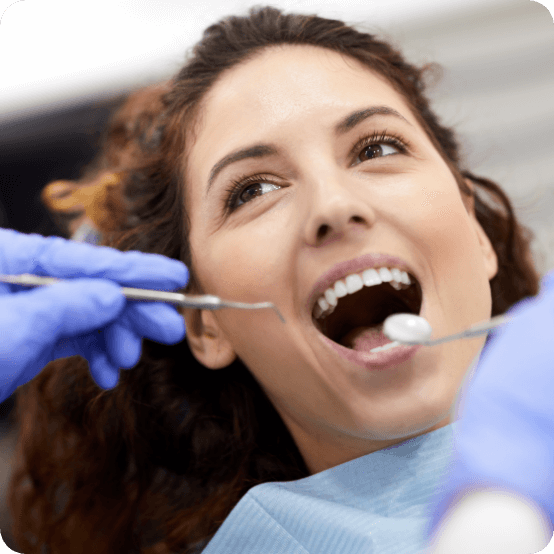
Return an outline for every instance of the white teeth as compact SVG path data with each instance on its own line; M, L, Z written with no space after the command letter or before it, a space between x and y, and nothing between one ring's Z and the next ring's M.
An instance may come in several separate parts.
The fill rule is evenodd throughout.
M379 274L383 282L390 282L393 278L391 273L389 269L387 268L382 268L379 270Z
M353 274L346 277L346 286L348 294L351 294L358 291L362 289L364 285L361 277L357 274Z
M347 276L345 280L338 280L332 287L328 288L318 300L314 308L313 315L316 319L322 319L331 314L334 310L338 303L337 299L356 292L362 289L364 285L368 287L378 285L384 282L388 282L394 289L399 290L408 288L412 283L408 273L397 268L380 268L378 269L369 269L360 274L351 274Z
M330 288L325 291L324 295L325 299L330 306L335 307L337 304L337 298L335 293L333 289Z
M318 320L323 313L323 311L320 306L319 303L316 303L316 304L313 311L313 317Z
M402 277L401 272L398 268L394 268L389 271L390 272L392 276L392 280L390 282L391 286L396 289L394 290L400 290L402 287L401 282L402 284Z
M328 302L322 297L320 297L318 301L318 305L319 305L322 311L322 313L329 309L330 306Z
M400 269L394 268L390 270L391 276L392 274L392 279L398 283L402 282L402 277Z
M406 285L408 286L411 285L411 280L407 272L405 271L401 271L401 282Z
M334 288L334 290L337 298L341 298L347 295L348 291L346 286L344 282L340 280L339 280L335 283Z
M398 268L392 268L390 271L392 278L390 282L391 286L392 286L397 290L401 290L407 288L411 283L410 279L407 272L399 270Z
M411 283L410 279L407 272L399 270L398 268L394 268L390 270L392 278L390 282L391 286L397 290L401 290L407 288Z
M371 353L374 353L388 350L402 345L400 342L394 341L389 343L388 343L380 347L377 347L370 350Z
M365 286L372 286L377 285L382 283L381 278L378 273L375 269L370 269L363 272L362 277L363 282Z

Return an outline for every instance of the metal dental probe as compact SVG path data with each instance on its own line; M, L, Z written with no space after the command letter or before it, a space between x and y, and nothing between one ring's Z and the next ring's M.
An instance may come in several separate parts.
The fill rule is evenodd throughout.
M223 300L216 296L212 295L187 295L179 293L137 288L121 287L122 293L127 299L132 300L170 303L183 307L211 310L226 308L253 309L261 309L270 308L274 309L281 321L285 324L285 320L275 305L269 302L255 303L246 303L229 301ZM68 281L70 279L60 279L48 277L43 277L31 274L9 275L4 275L0 274L0 282L31 287L37 287L51 285L60 282Z

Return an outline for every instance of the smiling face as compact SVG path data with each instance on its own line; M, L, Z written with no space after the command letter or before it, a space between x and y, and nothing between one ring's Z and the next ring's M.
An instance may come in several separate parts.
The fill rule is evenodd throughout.
M463 200L454 176L400 95L381 77L350 58L317 47L289 46L270 49L225 73L205 97L188 155L185 196L191 224L190 240L195 269L204 291L225 299L246 302L273 301L287 321L284 325L272 310L186 311L187 339L198 361L213 369L225 368L237 355L262 386L291 433L311 472L317 472L448 424L452 405L469 365L485 343L483 338L454 342L431 348L416 348L386 364L371 360L362 365L339 354L325 339L313 320L312 309L327 281L371 267L397 266L416 278L423 294L422 315L430 322L436 337L455 332L491 316L490 280L497 271L497 259L467 200ZM351 308L353 318L363 310L365 296ZM354 260L354 266L339 266L339 273L332 273L336 265ZM375 254L394 257L393 263L385 258L360 257Z

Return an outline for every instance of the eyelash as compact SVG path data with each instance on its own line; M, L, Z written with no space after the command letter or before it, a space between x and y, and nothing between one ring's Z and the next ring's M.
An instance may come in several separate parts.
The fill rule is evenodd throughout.
M258 183L262 181L267 183L274 184L272 181L262 174L257 174L251 176L243 175L233 180L231 186L226 191L225 197L227 198L225 207L226 213L229 213L241 207L239 206L235 206L236 201L242 192L242 191L246 189L248 185Z
M403 154L407 153L410 149L409 143L401 136L386 131L381 133L375 131L371 136L364 135L357 141L351 151L350 155L360 152L369 146L376 144L387 144L395 147ZM243 175L233 180L231 186L226 189L225 196L227 199L225 203L225 212L228 214L239 208L248 202L246 202L240 206L235 205L238 198L242 192L249 185L261 182L278 185L272 181L272 179L262 174L258 174L250 176Z

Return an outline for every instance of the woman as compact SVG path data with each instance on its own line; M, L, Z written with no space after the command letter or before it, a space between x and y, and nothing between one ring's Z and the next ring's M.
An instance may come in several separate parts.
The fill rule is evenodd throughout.
M237 301L274 301L288 322L284 326L271 310L184 311L187 341L173 347L147 342L139 365L123 374L116 390L98 391L82 360L71 358L53 363L21 391L19 455L9 491L15 538L24 552L39 552L42 544L53 552L190 552L219 550L228 528L238 521L242 542L261 520L236 519L238 504L254 506L273 482L285 482L282 499L296 486L333 505L333 497L316 487L326 475L338 475L336 495L346 490L359 503L340 531L345 541L353 520L362 516L372 524L357 544L395 552L418 551L423 508L448 452L448 433L454 399L470 364L479 354L485 339L452 342L436 348L400 348L376 355L367 351L386 342L378 326L389 313L408 310L423 314L438 335L445 335L507 310L514 302L537 293L538 277L530 259L528 234L516 223L509 201L497 185L464 169L453 132L440 124L424 94L424 71L410 65L391 46L341 23L312 16L286 15L271 7L251 11L247 17L228 18L209 28L166 95L161 145L154 153L130 160L123 179L127 213L105 245L158 253L184 261L190 271L189 293L209 293ZM362 479L359 491L339 486L352 467ZM301 515L303 505L289 504L290 511ZM309 526L297 526L298 533L310 533ZM329 527L343 523L329 517Z

